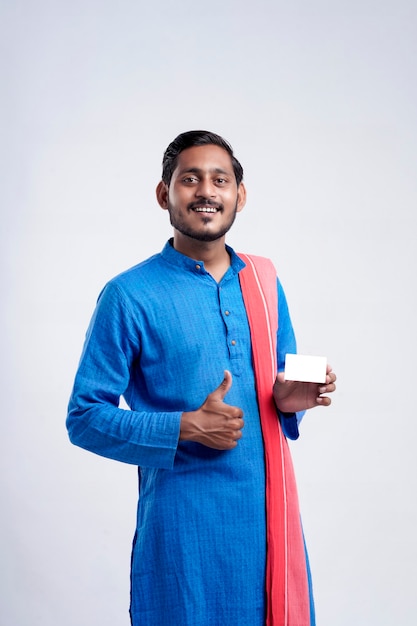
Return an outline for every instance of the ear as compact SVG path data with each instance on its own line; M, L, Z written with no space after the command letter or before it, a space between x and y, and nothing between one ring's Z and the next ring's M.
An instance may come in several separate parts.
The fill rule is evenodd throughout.
M246 203L246 196L247 198L246 190L245 186L243 182L241 182L238 188L237 211L238 212L240 212L244 207Z
M158 184L156 190L156 194L157 200L162 209L167 210L168 208L168 186L161 180Z

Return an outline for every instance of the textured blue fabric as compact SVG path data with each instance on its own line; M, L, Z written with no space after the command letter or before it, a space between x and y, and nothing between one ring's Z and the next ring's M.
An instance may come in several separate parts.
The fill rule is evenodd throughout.
M264 460L262 436L255 389L249 329L237 274L245 265L229 247L231 266L219 284L204 270L204 264L184 256L167 243L163 251L110 281L100 295L87 335L69 406L67 425L72 443L102 455L139 466L139 497L136 534L133 547L131 608L132 624L140 626L260 626L264 624L264 583L266 554ZM224 401L243 408L245 424L239 445L231 451L218 451L190 442L179 442L180 417L183 411L195 410L220 383L225 369L232 371L233 385ZM295 352L295 341L284 293L279 284L278 368L283 369L285 352ZM286 436L298 437L296 415L281 417ZM120 395L124 396L131 410L118 409Z

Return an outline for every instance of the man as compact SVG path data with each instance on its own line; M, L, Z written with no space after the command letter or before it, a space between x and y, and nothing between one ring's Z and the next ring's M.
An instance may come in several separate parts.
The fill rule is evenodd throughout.
M275 276L269 285L278 297L279 326L263 335L276 343L273 376L264 388L256 369L269 361L256 329L265 326L251 306L256 288L243 286L252 258L241 259L225 242L225 236L245 204L246 196L242 168L228 143L218 135L204 131L191 131L177 136L164 153L162 179L155 192L160 206L169 213L174 235L161 252L112 280L103 289L88 331L69 406L67 425L71 442L101 455L139 466L140 495L132 557L130 614L133 626L238 626L285 625L310 626L315 623L311 587L285 437L297 438L300 412L318 405L329 406L336 377L329 366L324 385L283 381L284 354L295 352L295 340L283 291ZM269 409L271 432L260 418ZM119 409L119 398L123 395L131 410ZM277 489L274 471L278 472L282 485ZM266 281L261 270L258 282Z

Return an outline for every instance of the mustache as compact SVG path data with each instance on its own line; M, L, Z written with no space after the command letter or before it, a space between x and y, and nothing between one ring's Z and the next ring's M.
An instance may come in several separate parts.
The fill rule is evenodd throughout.
M187 205L187 209L192 210L198 207L205 206L213 207L218 209L219 210L223 210L224 206L221 204L214 202L207 198L202 198L198 201L192 202Z

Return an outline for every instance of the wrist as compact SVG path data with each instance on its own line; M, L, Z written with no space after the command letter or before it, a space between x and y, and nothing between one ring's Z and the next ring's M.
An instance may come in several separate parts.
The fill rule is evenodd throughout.
M181 416L180 425L180 430L179 441L194 441L193 434L195 432L194 423L195 423L194 416L194 412L183 412Z

